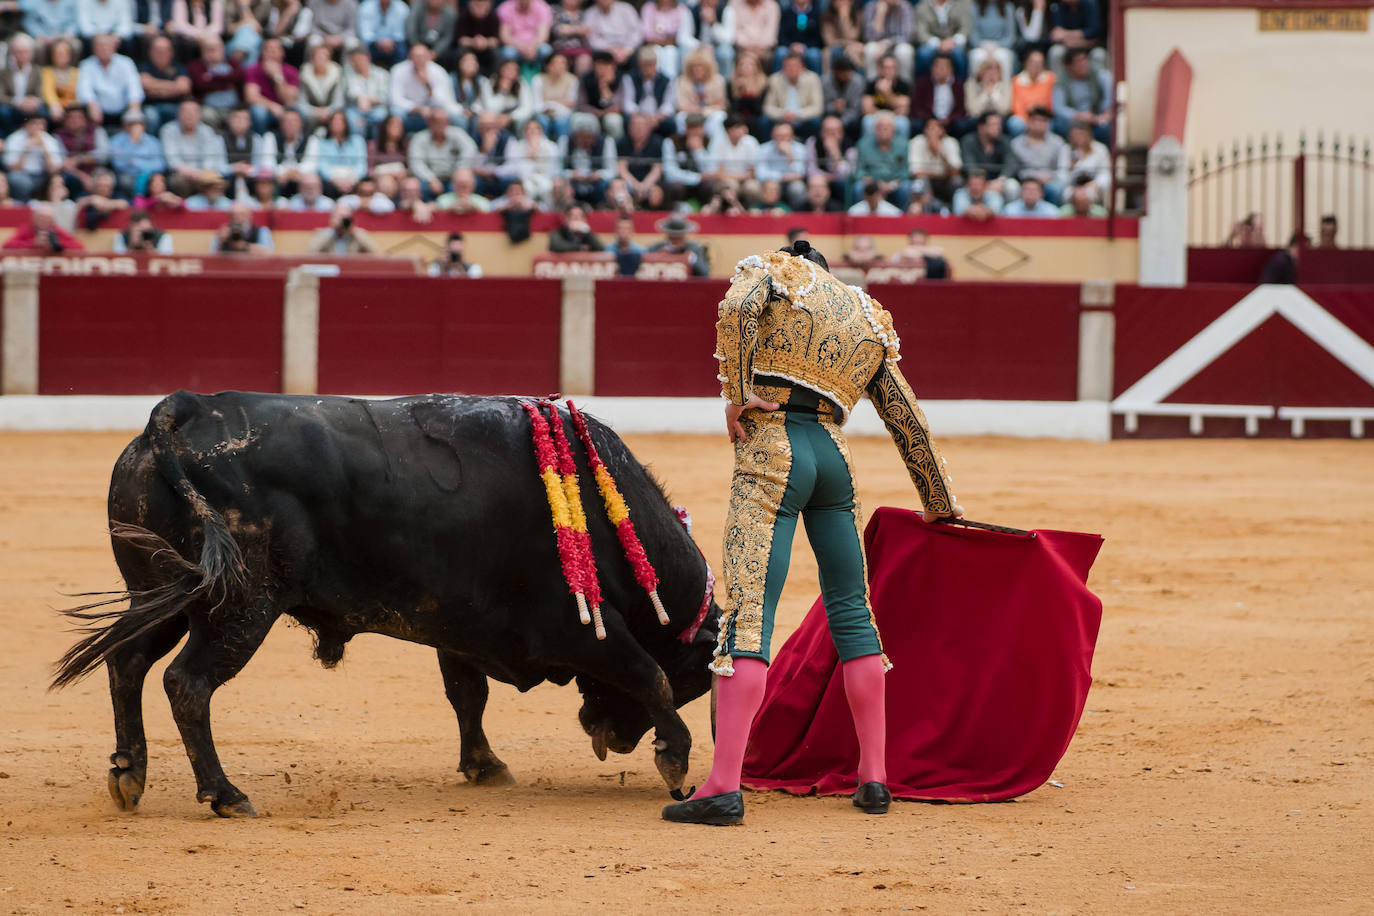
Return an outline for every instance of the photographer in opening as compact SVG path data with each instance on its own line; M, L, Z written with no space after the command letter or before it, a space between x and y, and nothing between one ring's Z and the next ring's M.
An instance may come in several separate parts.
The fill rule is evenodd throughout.
M254 225L252 217L252 213L244 203L234 203L229 212L229 221L219 229L211 244L211 253L240 253L266 255L274 254L274 244L270 230L265 227Z
M65 251L80 251L84 249L82 243L69 233L55 224L53 208L50 203L42 202L31 205L31 221L19 227L14 234L2 245L6 249L33 249L56 255Z
M465 261L465 244L462 232L451 232L448 236L445 253L430 264L429 275L435 277L460 277L479 278L483 275L482 266Z
M172 237L155 226L147 210L140 208L129 210L128 227L114 237L113 250L117 254L138 253L149 253L170 254L174 253Z
M349 255L378 254L379 249L368 233L354 224L354 209L347 204L341 203L336 205L332 212L329 227L318 231L312 238L309 252L320 254Z

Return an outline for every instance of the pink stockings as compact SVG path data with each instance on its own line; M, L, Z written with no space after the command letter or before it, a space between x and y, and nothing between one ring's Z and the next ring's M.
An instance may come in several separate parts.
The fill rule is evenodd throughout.
M693 795L697 799L739 790L742 766L752 722L764 695L767 666L760 658L738 657L733 660L734 676L718 678L715 745L712 769L706 781ZM885 782L885 702L883 665L880 655L868 655L842 664L845 688L860 746L859 783Z

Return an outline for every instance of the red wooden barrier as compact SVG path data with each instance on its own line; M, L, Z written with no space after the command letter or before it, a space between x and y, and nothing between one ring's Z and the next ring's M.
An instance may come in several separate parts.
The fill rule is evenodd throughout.
M628 278L596 282L595 391L600 396L711 396L719 394L718 363L714 358L716 309L728 286L725 281L704 279L667 284L648 284Z
M318 374L320 393L394 395L441 391L480 394L547 394L558 390L561 313L561 283L549 280L495 278L479 280L455 279L350 277L321 279Z
M282 352L282 279L241 277L228 284L221 279L185 277L169 282L166 278L144 276L92 278L47 276L40 279L39 394L156 394L183 388L205 392L234 388L269 391L280 391Z
M901 367L919 397L942 399L1040 400L1072 401L1077 399L1080 285L1068 284L931 283L911 285L873 284L869 293L892 312L903 355Z

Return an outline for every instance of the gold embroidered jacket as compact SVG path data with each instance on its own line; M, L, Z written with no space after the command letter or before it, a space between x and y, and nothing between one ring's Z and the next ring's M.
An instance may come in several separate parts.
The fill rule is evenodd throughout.
M730 288L719 307L716 357L719 361L723 396L735 404L744 404L752 393L754 374L783 378L809 388L833 402L842 425L863 393L868 393L897 445L927 511L948 513L954 504L943 462L931 440L927 423L913 393L897 367L899 342L889 313L857 287L850 287L811 262L780 251L741 260Z

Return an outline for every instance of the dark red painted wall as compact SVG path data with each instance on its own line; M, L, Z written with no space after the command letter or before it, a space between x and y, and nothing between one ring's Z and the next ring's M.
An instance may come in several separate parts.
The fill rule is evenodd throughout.
M232 389L279 391L281 386L282 334L282 282L280 278L207 278L119 277L89 278L49 276L40 279L39 391L43 394L158 394L181 388L204 392Z
M693 280L682 282L640 282L628 278L596 282L595 391L602 396L711 396L719 394L718 363L714 358L716 309L729 285L721 280Z
M492 278L478 281L458 279L348 277L320 280L319 392L380 395L438 392L544 395L556 391L559 383L559 338L561 319L561 283L554 280Z

